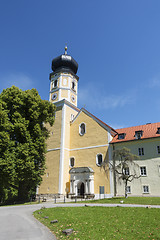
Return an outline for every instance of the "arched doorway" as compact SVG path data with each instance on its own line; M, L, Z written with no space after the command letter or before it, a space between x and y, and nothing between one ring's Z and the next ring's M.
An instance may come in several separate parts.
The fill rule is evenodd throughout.
M78 196L80 196L84 197L84 191L85 193L84 184L83 182L79 182L77 186L77 190Z
M70 193L68 193L72 196L74 196L82 198L86 195L94 194L94 172L92 168L88 167L72 167L69 172L70 176Z

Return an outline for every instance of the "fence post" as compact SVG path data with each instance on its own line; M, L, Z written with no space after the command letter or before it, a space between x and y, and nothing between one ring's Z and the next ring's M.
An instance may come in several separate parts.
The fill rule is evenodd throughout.
M55 196L55 204L56 202L56 194Z
M65 195L64 197L64 204L65 202Z

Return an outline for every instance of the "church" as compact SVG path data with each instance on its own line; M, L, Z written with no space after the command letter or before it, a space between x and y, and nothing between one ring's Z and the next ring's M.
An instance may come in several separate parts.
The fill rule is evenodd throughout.
M134 196L147 194L153 196L160 196L160 123L139 126L116 130L99 119L84 108L80 109L77 107L78 89L79 77L77 76L78 64L73 57L67 54L67 47L65 47L65 53L53 59L52 64L52 72L50 75L50 84L49 101L56 105L55 120L53 127L47 126L51 135L47 141L46 167L46 171L41 184L37 190L37 195L48 197L59 196L91 198L110 197L117 195L124 195L123 182L119 183L114 174L109 168L108 164L102 164L112 161L113 150L118 148L127 147L135 154L139 155L140 159L138 163L140 167L139 170L142 177L133 181L128 187L128 193Z

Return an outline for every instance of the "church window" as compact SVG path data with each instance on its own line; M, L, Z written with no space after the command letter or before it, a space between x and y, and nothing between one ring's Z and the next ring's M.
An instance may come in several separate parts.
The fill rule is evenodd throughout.
M101 166L101 165L103 161L103 155L101 154L97 154L96 158L96 162L97 166Z
M81 123L79 127L79 133L82 137L86 132L86 128L85 123Z
M71 114L71 120L72 122L74 118L74 114Z
M75 163L75 161L74 157L71 157L70 160L70 167L74 167Z
M72 89L75 90L75 82L72 82Z
M54 87L57 87L58 83L58 80L55 80L54 83Z
M99 186L99 194L104 194L104 186Z
M73 94L71 97L72 102L75 102L75 96Z
M52 100L56 100L57 96L57 93L53 93L52 98Z

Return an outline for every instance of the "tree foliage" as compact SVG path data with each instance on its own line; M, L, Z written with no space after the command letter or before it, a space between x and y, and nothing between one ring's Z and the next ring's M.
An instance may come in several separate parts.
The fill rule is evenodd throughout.
M110 162L110 167L114 173L118 178L118 180L122 181L124 182L125 190L125 197L127 197L127 188L128 182L132 182L134 178L135 179L139 178L140 176L137 172L137 167L139 167L137 163L135 162L140 158L136 155L132 154L128 148L122 147L124 148L118 149L113 151L113 162Z
M0 94L0 183L0 202L13 199L26 200L34 193L37 185L39 185L42 180L42 176L45 170L45 158L46 146L45 142L49 135L49 133L45 126L45 122L53 126L54 120L54 113L55 109L54 105L47 101L41 99L36 89L34 89L23 91L13 85L12 87L5 90Z

